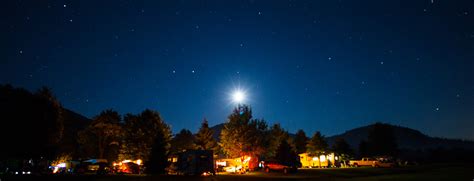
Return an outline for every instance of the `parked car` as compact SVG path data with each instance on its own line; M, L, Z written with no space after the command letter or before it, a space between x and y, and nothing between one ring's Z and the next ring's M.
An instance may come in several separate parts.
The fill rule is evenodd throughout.
M128 163L124 163L121 165L116 169L116 173L123 174L139 174L140 172L140 166L138 164L131 162L126 162Z
M363 158L360 160L352 160L348 163L352 166L357 167L368 166L375 167L379 161L376 160L371 158Z
M286 164L284 164L279 162L273 161L269 161L271 162L265 162L264 164L264 168L265 172L277 171L282 172L286 174L287 173L292 173L297 172L297 169L298 165Z

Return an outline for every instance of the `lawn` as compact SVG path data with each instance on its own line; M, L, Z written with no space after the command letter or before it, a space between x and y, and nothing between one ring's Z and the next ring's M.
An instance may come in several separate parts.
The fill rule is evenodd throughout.
M214 176L203 177L185 176L161 175L120 175L98 176L93 175L77 176L65 175L67 176L45 176L41 177L33 176L18 176L2 177L1 181L18 180L73 180L120 181L130 180L139 181L145 181L158 180L162 181L199 180L233 180L237 181L252 180L339 180L385 180L389 181L410 180L465 180L472 181L474 178L474 164L439 164L433 165L416 166L400 168L341 168L319 169L300 169L298 173L294 174L273 173L255 172L242 175L230 174L221 174Z

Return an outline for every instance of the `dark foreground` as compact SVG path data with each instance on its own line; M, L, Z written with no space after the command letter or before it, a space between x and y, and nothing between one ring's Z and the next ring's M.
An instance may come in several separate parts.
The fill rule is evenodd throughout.
M320 169L301 169L295 174L272 173L256 172L243 175L226 174L222 174L214 176L201 177L183 176L159 175L153 175L149 176L141 175L120 175L98 176L93 175L75 176L70 175L62 176L53 175L49 176L2 176L1 181L20 180L85 180L108 181L134 180L138 181L165 180L173 181L188 180L236 180L240 181L251 180L391 180L395 181L402 180L465 180L470 181L474 180L474 164L457 164L445 165L433 165L417 166L402 168L354 168Z

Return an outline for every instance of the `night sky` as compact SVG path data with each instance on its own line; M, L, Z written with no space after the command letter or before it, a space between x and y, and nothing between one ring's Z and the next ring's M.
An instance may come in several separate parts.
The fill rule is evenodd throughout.
M310 136L316 129L328 136L341 133L347 130L379 121L414 128L432 136L455 138L474 139L474 0L349 1L345 0L311 1L221 1L140 1L136 0L90 1L7 0L1 4L0 84L9 83L16 87L23 87L33 91L44 85L51 88L63 106L91 118L105 109L111 108L121 113L138 113L147 108L158 110L175 133L184 127L196 132L203 118L207 118L211 125L223 123L235 105L230 98L235 89L242 89L247 96L244 103L251 105L255 118L263 118L272 124L278 122L291 133L302 127Z

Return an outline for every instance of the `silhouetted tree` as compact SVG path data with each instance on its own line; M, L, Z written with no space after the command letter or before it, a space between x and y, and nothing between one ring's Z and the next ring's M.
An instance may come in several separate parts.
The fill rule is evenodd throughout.
M82 145L91 144L97 144L97 156L100 158L105 158L105 153L111 149L117 149L120 144L122 133L122 129L120 123L121 119L119 113L110 109L108 110L102 111L99 115L95 117L92 123L84 130L79 133L79 141ZM111 161L116 159L117 155L107 155Z
M351 149L349 144L342 138L337 138L335 141L334 145L333 145L332 149L335 153L335 154L339 156L341 160L345 160L350 158L353 154L353 150Z
M176 153L182 152L182 151L194 149L196 148L194 144L195 138L191 131L186 129L182 129L179 133L175 135L175 136L171 141L171 153L175 154Z
M285 139L286 143L290 144L291 142L288 132L281 128L280 124L276 123L277 124L273 124L269 131L270 132L269 137L269 145L267 149L266 156L270 158L275 157L277 150L281 142Z
M307 151L309 155L314 156L318 156L322 155L327 152L328 148L328 145L324 137L318 130L308 142L307 147ZM320 163L320 159L318 159L319 161ZM318 164L321 165L321 163Z
M269 144L269 140L270 138L268 132L268 126L265 120L263 119L252 119L249 125L248 132L247 140L252 145L247 149L251 156L256 158L259 157L264 157L267 151Z
M266 134L267 130L267 125L264 120L252 119L252 111L248 106L244 105L240 105L234 109L231 115L229 115L228 120L225 124L223 129L221 133L221 138L219 144L226 155L232 158L244 156L252 156L253 158L261 156L265 151L267 140Z
M369 133L367 141L368 146L369 156L395 156L398 150L398 145L397 147L396 139L393 132L392 126L387 124L377 123L373 125L373 126Z
M276 152L275 159L281 163L286 165L297 166L299 162L299 157L297 154L288 142L287 139L281 139L281 141L278 147Z
M296 152L298 154L305 153L307 150L308 138L305 133L302 129L298 130L297 132L294 140Z
M155 137L158 132L163 132L165 141L165 147L168 152L170 148L171 132L169 126L163 121L160 115L157 111L147 109L138 115L128 114L124 117L124 136L120 154L120 159L141 159L145 162L148 161L154 140Z
M42 88L38 90L36 94L37 96L48 104L49 104L49 110L45 110L44 114L43 115L45 120L50 120L54 121L50 123L48 131L49 135L49 139L48 143L55 144L59 143L62 138L63 134L64 126L63 109L61 105L54 95L51 89L47 87L42 87Z
M243 156L245 155L248 148L252 146L250 142L247 141L248 135L248 129L250 122L252 118L252 113L251 109L247 106L243 105L240 105L234 109L232 113L228 116L228 120L225 124L223 130L222 128L221 134L220 145L224 154L233 158Z
M215 153L213 154L218 154L219 150L219 145L218 145L216 140L213 137L214 131L209 128L208 121L205 119L204 119L198 132L195 137L195 143L196 149L203 150L211 150Z
M146 146L147 148L146 141L146 137L150 135L145 135L145 131L146 129L142 123L141 125L141 120L139 115L125 114L123 121L123 134L121 147L119 156L119 160L124 160L129 159L134 160L139 159L143 159L145 154L142 152L147 151Z
M58 153L64 130L63 108L53 95L52 91L48 88L43 87L34 94L24 89L14 88L10 85L0 85L0 114L2 118L0 129L0 137L4 138L1 145L5 145L0 150L0 157L13 158L38 158L43 157L49 159L54 159Z
M153 143L149 160L145 162L146 170L147 174L163 174L165 173L165 169L168 165L168 153L166 139L167 139L165 134L162 129L161 131L158 131L154 138L154 142Z

